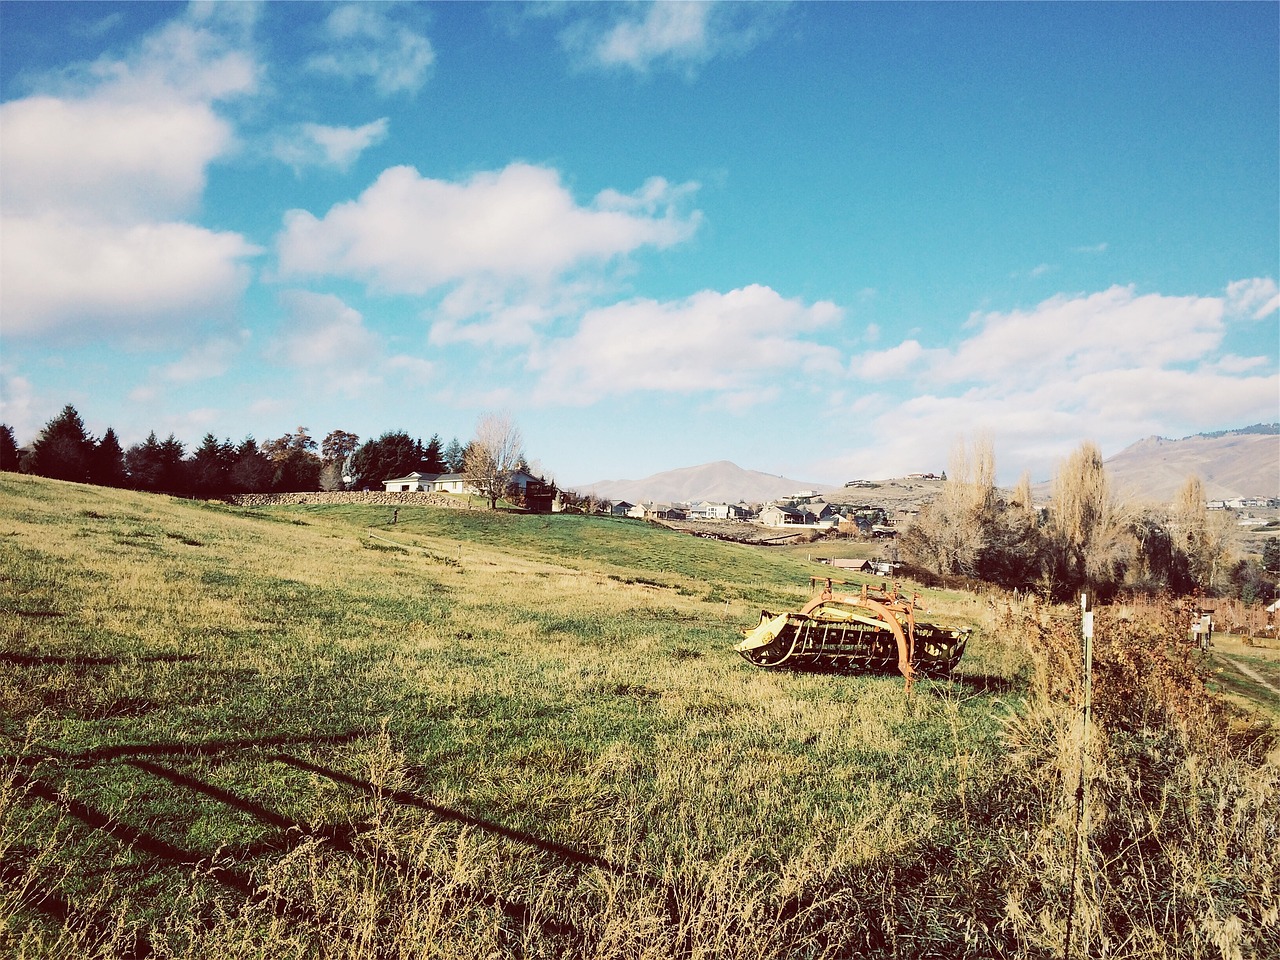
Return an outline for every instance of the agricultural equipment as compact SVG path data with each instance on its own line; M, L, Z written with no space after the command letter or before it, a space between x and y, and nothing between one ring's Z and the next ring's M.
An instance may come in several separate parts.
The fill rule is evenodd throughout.
M909 692L917 672L930 676L948 675L962 657L970 632L968 628L951 628L915 621L916 597L899 596L897 589L873 591L863 584L857 593L833 593L833 585L850 585L845 581L813 577L811 585L823 584L821 591L798 612L773 613L763 610L759 625L743 632L745 639L734 648L749 662L765 668L794 667L816 669L889 671L895 667L904 677Z

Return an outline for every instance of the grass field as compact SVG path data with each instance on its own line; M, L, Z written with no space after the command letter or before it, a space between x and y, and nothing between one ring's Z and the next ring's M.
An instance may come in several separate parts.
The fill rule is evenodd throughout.
M931 620L977 628L957 677L904 690L900 677L759 672L730 649L761 609L799 606L816 567L793 553L709 541L629 521L400 507L310 507L234 508L0 474L0 956L785 958L1057 956L1073 934L1076 955L1262 957L1280 942L1280 900L1275 885L1276 777L1251 745L1199 769L1190 801L1175 794L1195 740L1163 728L1124 730L1084 752L1098 786L1080 830L1131 851L1123 864L1098 853L1072 873L1074 790L1081 754L1073 707L1053 699L1046 650L1072 636L1060 613L962 594L921 591ZM1173 796L1181 817L1216 816L1216 846L1142 818L1156 809L1174 825ZM1144 888L1128 887L1134 852L1172 875ZM1167 767L1140 784L1126 763L1156 751Z

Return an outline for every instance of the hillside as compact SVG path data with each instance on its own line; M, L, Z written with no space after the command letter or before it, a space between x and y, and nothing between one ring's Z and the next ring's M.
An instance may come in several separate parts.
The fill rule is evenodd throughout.
M1172 500L1191 474L1199 475L1209 499L1227 499L1239 497L1280 497L1280 433L1234 431L1217 435L1197 435L1177 440L1153 436L1139 441L1104 461L1116 492L1136 499L1163 502Z
M802 490L815 490L822 492L837 488L744 469L726 460L662 472L638 480L604 480L579 487L579 493L594 493L597 497L614 501L623 500L633 503L648 502L691 502L699 500L733 503L740 502L759 503L790 496Z
M601 960L817 960L1056 955L1070 909L1068 826L1075 705L1044 692L1072 688L1079 612L919 587L930 622L975 628L956 676L921 680L907 696L900 676L756 669L731 649L763 609L796 609L816 568L789 554L691 537L635 521L370 504L233 507L0 473L0 956L270 958L436 957L595 957ZM1078 952L1188 959L1216 955L1204 932L1219 917L1239 917L1238 956L1260 956L1280 905L1272 885L1280 853L1259 823L1278 822L1276 777L1216 739L1207 753L1199 729L1221 738L1228 724L1182 677L1151 642L1109 654L1107 640L1142 629L1128 610L1118 630L1099 611L1096 722L1144 734L1116 738L1096 762L1090 817L1108 818L1079 874L1092 899ZM1178 688L1183 728L1163 730L1161 690ZM1157 819L1147 804L1177 792L1181 816ZM1188 898L1187 876L1216 880ZM1133 933L1135 915L1158 920Z
M1239 497L1280 497L1280 434L1265 424L1257 427L1174 440L1153 436L1137 442L1104 461L1116 492L1135 500L1169 502L1192 473L1200 476L1209 499L1229 499ZM802 490L815 490L843 503L863 503L888 506L917 506L935 497L940 483L910 479L883 480L871 488L847 488L802 481L741 468L726 460L658 473L640 480L605 480L578 488L580 493L590 492L603 499L642 502L692 502L697 500L758 503L789 497ZM1037 500L1048 498L1051 483L1046 479L1033 487Z

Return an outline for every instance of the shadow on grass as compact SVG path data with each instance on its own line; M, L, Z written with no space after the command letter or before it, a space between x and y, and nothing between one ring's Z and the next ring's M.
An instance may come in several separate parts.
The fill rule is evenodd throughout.
M209 852L184 848L80 800L30 768L44 763L85 768L116 761L238 811L274 830L274 835L238 851L241 864L263 856L287 853L306 840L321 841L328 850L442 887L447 882L427 868L410 865L396 853L362 837L355 825L310 827L235 792L157 762L155 758L211 755L272 747L341 743L367 735L364 729L338 733L302 736L294 735L185 743L123 744L75 753L48 750L42 755L0 757L0 768L10 767L12 782L22 794L45 801L92 831L109 837L142 857L166 867L199 868L200 875L254 903L266 904L276 916L321 925L328 919L309 905L292 902L273 889L261 889L246 869L213 864ZM440 818L472 826L544 851L573 864L596 867L623 876L624 868L571 847L445 808L401 790L381 794L394 802L431 813ZM72 925L93 939L105 936L114 920L104 914L78 909L53 884L23 892L23 909L64 925ZM582 943L582 933L575 925L534 910L530 905L472 888L454 886L457 899L498 909L507 920L523 928L536 924L542 932L568 943ZM371 794L379 790L374 784L288 754L270 754L262 758L295 767ZM153 955L154 948L140 933L124 956L137 959ZM3 864L0 881L21 880L13 864Z
M419 796L401 790L381 791L372 783L303 759L284 754L275 754L271 759L360 790L371 795L379 795L398 804L425 811L441 819L480 829L512 841L538 849L580 866L593 866L619 876L628 874L627 869L605 859L557 842L545 839L433 803Z
M1006 694L1023 688L1026 684L1021 684L1002 676L985 674L968 674L954 673L948 678L937 678L944 682L948 680L958 687L962 687L976 694ZM940 696L942 691L937 691Z
M45 779L14 772L13 783L21 792L49 803L83 825L162 865L189 869L199 867L202 876L244 897L248 904L266 904L277 917L319 925L330 919L310 905L293 902L272 886L264 889L255 883L248 871L213 864L209 853L187 849L127 823L72 796ZM279 831L275 837L241 851L241 860L288 852L306 840L322 841L326 848L366 864L384 868L442 887L446 882L429 868L412 866L393 851L363 839L355 826L309 827L227 789L151 761L134 758L122 762L183 789L204 795ZM540 931L570 943L585 944L582 933L573 923L550 917L526 904L455 883L447 913L469 901L497 909L509 921L526 928L536 924ZM77 910L53 885L23 893L23 907L65 925L74 925L93 938L101 938L98 929L108 930L111 917ZM533 843L577 862L605 864L564 846L528 838ZM294 758L271 757L358 786L373 786ZM125 956L139 959L153 954L154 947L140 933ZM520 838L520 833L455 814L456 819L491 828L507 837ZM23 878L13 865L1 865L0 878L15 883ZM424 803L417 804L444 816L453 813ZM398 792L391 797L402 803L411 798Z
M41 916L65 928L75 926L95 948L112 938L115 919L105 911L82 911L50 885L37 886L30 883L31 878L20 863L8 860L0 865L0 883L12 891L18 891L18 901L22 909L29 914ZM155 954L154 948L146 937L135 931L131 943L121 947L117 945L118 951L115 955L121 960L142 960Z
M40 655L6 651L0 651L0 663L7 663L18 666L110 666L149 662L172 663L190 662L200 658L195 654L161 654L126 658L115 656L73 655ZM42 614L42 616L63 616L60 614Z

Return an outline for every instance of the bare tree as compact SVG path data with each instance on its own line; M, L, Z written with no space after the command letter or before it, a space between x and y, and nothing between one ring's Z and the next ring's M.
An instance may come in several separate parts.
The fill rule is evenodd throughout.
M463 472L469 484L489 500L490 509L495 509L498 499L505 495L514 475L524 461L523 439L519 429L509 415L502 413L486 413L479 419L473 439L466 449L463 465Z
M971 456L961 440L953 449L946 481L938 498L924 510L903 541L903 548L911 558L943 574L979 575L980 559L991 538L997 516L998 500L994 484L995 466L993 446L989 438L981 437L975 441Z
M1062 465L1054 478L1049 516L1052 551L1050 576L1054 593L1068 595L1086 586L1093 591L1109 592L1123 581L1126 569L1134 560L1139 546L1130 529L1130 512L1112 497L1100 450L1091 442L1086 441Z
M1203 484L1198 476L1190 474L1175 501L1172 513L1172 532L1177 547L1186 557L1189 574L1199 588L1211 592L1214 588L1217 573L1229 552L1230 530L1224 525L1225 513L1214 516L1209 513Z

